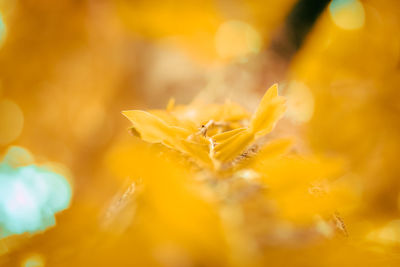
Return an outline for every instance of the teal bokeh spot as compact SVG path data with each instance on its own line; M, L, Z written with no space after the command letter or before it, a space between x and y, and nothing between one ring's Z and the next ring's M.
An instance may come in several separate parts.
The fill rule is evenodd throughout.
M334 12L338 10L354 3L356 1L354 0L332 0L331 4L329 6L331 12Z
M31 233L45 229L55 224L55 213L60 211L68 207L71 199L72 193L71 187L66 178L61 175L34 165L14 168L5 162L0 165L0 238L15 234L21 234L27 231Z
M33 256L33 257L27 259L23 265L21 266L24 267L43 267L44 265L43 259L42 258L37 256Z
M0 12L0 44L1 44L5 37L6 29L2 14Z
M331 4L329 6L329 12L330 10L331 14L335 14L341 10L344 9L348 8L352 8L357 4L357 0L332 0Z
M332 19L335 24L339 27L346 30L354 30L359 29L364 26L365 20L365 11L362 2L358 0L333 0L329 6L329 12Z

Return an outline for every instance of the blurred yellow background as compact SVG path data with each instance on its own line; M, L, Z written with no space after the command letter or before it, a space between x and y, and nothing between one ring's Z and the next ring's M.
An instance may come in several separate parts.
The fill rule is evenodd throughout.
M227 0L184 1L72 0L0 0L0 154L10 156L16 167L33 163L46 166L66 177L72 188L71 206L56 216L56 225L45 231L8 236L0 240L0 266L351 266L397 266L400 262L400 168L398 162L400 146L400 2L396 0L271 1ZM315 176L338 177L337 194L322 205L335 205L346 225L347 236L327 234L319 214L326 211L313 200L305 199L296 189L270 190L282 210L284 221L265 219L261 209L271 204L259 196L242 205L250 216L238 215L234 204L221 207L186 188L197 186L192 171L181 167L177 154L155 159L159 152L149 151L143 142L128 133L129 124L120 111L131 109L164 109L172 96L178 104L188 105L192 100L207 103L222 103L228 98L253 112L267 87L279 83L279 93L287 98L287 111L272 133L272 137L291 137L295 142L293 150L307 158L312 154L312 164L291 158L253 167L278 179L275 185L301 183ZM326 233L324 238L316 238L313 231ZM13 147L23 148L12 155ZM311 223L318 231L307 228Z

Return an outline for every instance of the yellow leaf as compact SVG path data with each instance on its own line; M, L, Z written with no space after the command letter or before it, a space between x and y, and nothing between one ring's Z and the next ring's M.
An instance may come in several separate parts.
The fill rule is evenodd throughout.
M182 128L170 126L166 124L163 120L156 116L147 112L138 110L131 110L122 112L132 123L135 130L139 133L141 138L145 141L152 143L170 143L175 138L179 138L184 139L191 133L186 130Z
M257 154L256 159L276 158L280 156L285 154L289 150L293 143L293 140L288 138L280 138L282 139L277 139L270 142L263 146Z
M252 118L250 126L251 131L259 136L264 135L270 132L273 128L277 120L282 116L285 111L285 99L278 96L278 89L277 84L275 84L269 88L263 97L257 109Z
M149 110L148 112L164 121L167 125L171 125L186 129L189 131L196 131L198 127L195 123L189 120L184 120L176 117L176 116L173 112L162 110L156 109L154 110Z
M198 161L203 165L212 166L212 162L209 156L209 149L208 145L190 142L186 140L179 140L179 146L181 151L189 155L193 158Z
M236 166L236 168L240 169L245 167L249 165L255 168L258 162L263 162L269 160L275 160L280 157L284 155L288 152L291 147L293 143L293 140L288 138L280 138L282 139L277 139L269 142L266 144L261 148L259 150L255 155L249 158L245 161L241 161L239 165Z
M233 136L234 135L236 135L238 133L246 130L246 128L238 128L230 131L228 131L212 136L213 141L216 143L220 143Z
M215 147L214 152L214 158L220 161L228 161L233 159L238 156L253 142L255 137L253 133L247 130L241 131L227 139L223 142Z
M172 111L174 109L175 105L175 98L170 98L167 104L166 110L168 111Z

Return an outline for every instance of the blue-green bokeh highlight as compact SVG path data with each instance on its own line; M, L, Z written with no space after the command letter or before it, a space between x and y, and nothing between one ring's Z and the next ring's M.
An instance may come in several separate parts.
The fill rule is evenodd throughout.
M18 167L12 167L6 162L0 163L0 239L15 234L21 234L27 232L32 233L43 230L55 224L55 213L67 208L71 202L72 190L70 185L66 178L59 174L53 172L44 168L33 165Z

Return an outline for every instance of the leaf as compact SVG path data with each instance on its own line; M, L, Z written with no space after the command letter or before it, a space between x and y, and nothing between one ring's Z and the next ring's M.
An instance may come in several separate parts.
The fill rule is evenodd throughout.
M247 166L257 167L257 163L266 161L271 160L275 160L279 158L287 153L291 147L293 143L293 140L289 138L282 138L280 139L272 140L259 149L257 153L256 154L245 161L241 161L237 168L244 168Z
M163 110L155 109L154 110L150 110L147 112L155 116L164 121L167 125L171 125L183 128L189 131L193 131L197 130L198 126L196 124L189 120L185 120L183 119L177 118L174 112L167 111Z
M256 159L257 160L261 160L265 159L276 158L281 156L288 152L293 143L293 140L288 138L280 138L282 139L277 139L270 142L263 146L257 154Z
M278 89L277 84L275 84L269 88L263 97L256 111L253 116L251 121L250 126L251 131L259 136L264 135L270 132L273 128L276 122L284 113L286 108L285 105L285 98L278 96Z
M246 130L246 128L239 128L232 130L217 134L211 137L215 143L220 143L233 136L234 135L236 135L238 133Z
M144 111L138 110L122 111L122 113L132 122L134 128L140 135L141 139L147 142L154 143L173 143L173 139L177 138L184 139L191 133L183 128L172 126L167 125L163 120L156 116L150 113Z
M209 155L209 146L207 145L196 143L191 142L186 140L179 140L179 146L181 151L189 155L206 165L210 166L214 165Z
M175 105L175 98L170 98L167 104L166 109L168 112L172 111L174 109Z
M228 161L233 159L239 155L253 142L255 137L253 133L247 130L241 131L227 139L219 145L215 146L214 153L214 158L220 161Z

